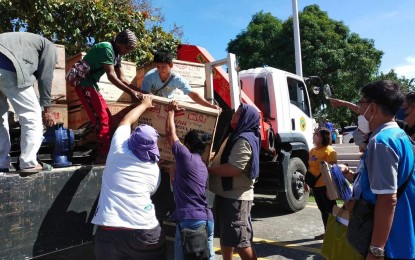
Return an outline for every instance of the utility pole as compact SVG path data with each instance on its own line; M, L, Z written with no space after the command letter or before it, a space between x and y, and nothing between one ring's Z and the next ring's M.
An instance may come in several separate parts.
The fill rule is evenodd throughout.
M299 29L298 8L297 0L292 0L293 18L294 39L295 54L296 74L301 77L303 77L302 67L301 50L301 46Z

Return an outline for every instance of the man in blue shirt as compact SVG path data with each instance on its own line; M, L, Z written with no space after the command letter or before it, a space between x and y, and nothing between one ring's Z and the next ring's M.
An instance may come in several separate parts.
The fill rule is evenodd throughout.
M210 103L206 100L198 93L192 90L192 89L186 80L185 80L179 75L171 71L173 64L173 57L171 53L169 53L158 51L154 57L154 61L156 64L156 68L151 70L147 72L144 78L142 83L141 90L145 93L149 93L168 98L173 98L173 92L176 88L182 90L184 94L189 96L192 100L201 105L204 106L216 109L219 108L215 105ZM167 86L163 88L164 83L169 80L170 77L172 77Z
M411 143L408 137L395 121L394 117L403 102L403 98L398 84L390 81L383 80L366 85L362 90L362 97L359 103L360 107L359 130L371 133L368 145L363 158L364 164L361 179L361 186L363 199L375 205L374 227L368 255L366 259L372 259L381 258L383 254L388 259L415 259L415 180L413 174L410 178L408 184L398 199L397 191L408 178L413 170L414 156Z

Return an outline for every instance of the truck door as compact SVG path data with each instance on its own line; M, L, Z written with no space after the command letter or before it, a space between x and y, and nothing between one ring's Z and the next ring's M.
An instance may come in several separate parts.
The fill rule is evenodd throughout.
M313 146L312 142L313 130L314 132L313 126L311 110L309 98L307 90L305 85L303 81L294 78L288 77L287 78L288 89L290 101L290 107L289 111L291 124L291 133L296 133L304 135L310 150Z

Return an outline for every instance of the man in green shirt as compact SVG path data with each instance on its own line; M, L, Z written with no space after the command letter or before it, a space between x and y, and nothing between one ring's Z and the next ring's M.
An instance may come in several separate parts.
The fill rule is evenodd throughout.
M81 102L96 130L99 147L95 163L100 164L104 164L109 151L111 136L111 115L107 105L102 95L100 94L98 84L101 76L106 73L108 80L117 87L136 98L142 96L129 81L125 79L121 66L121 57L135 49L137 42L135 34L127 29L117 34L116 39L110 42L102 42L93 46L83 59L90 65L90 71L86 77L76 89L77 94Z

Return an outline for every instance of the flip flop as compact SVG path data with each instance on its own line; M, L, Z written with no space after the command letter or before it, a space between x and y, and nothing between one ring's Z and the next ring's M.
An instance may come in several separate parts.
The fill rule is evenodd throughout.
M21 173L37 173L41 171L49 171L53 169L54 168L50 165L46 163L42 162L37 162L39 163L36 167L21 169L20 170Z

